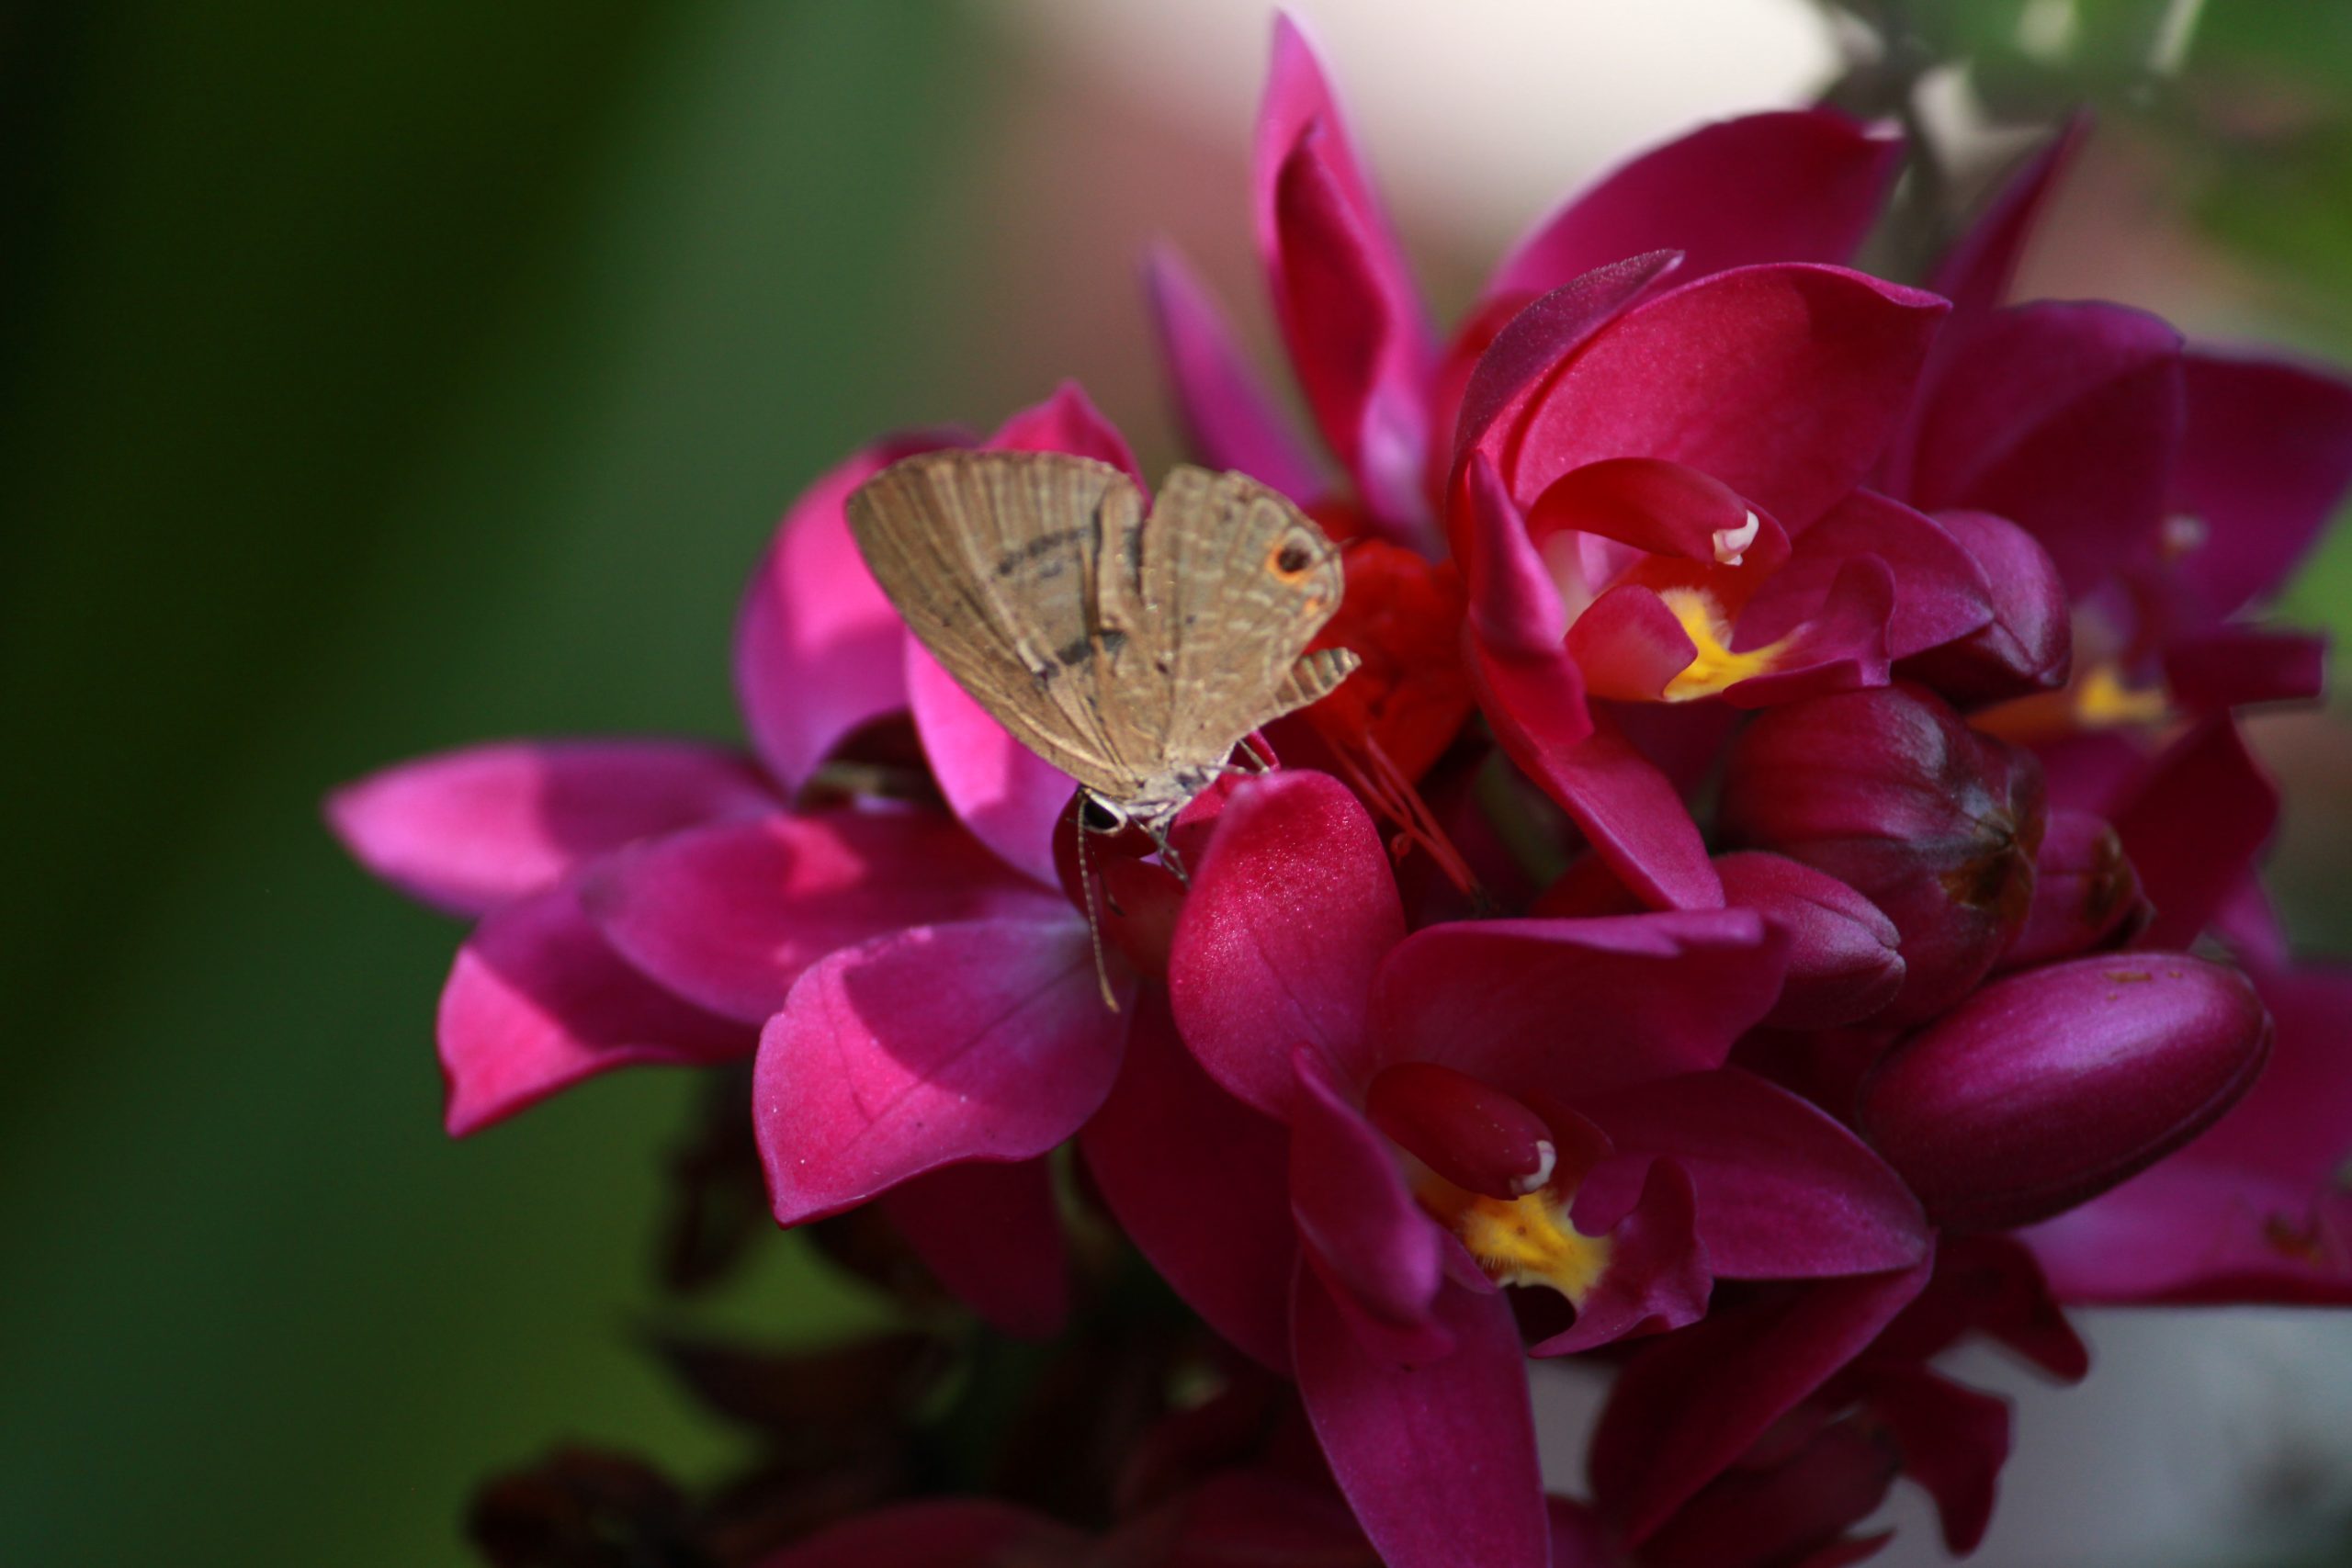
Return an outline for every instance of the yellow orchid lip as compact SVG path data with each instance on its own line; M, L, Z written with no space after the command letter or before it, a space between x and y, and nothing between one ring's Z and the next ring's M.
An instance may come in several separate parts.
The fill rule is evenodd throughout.
M1568 1214L1568 1197L1543 1188L1509 1201L1470 1192L1424 1169L1416 1182L1416 1195L1423 1209L1457 1236L1485 1273L1498 1285L1548 1286L1579 1307L1606 1271L1613 1247L1609 1236L1589 1236L1576 1229Z
M1731 649L1732 628L1716 600L1703 589L1685 587L1659 590L1658 597L1675 615L1696 650L1692 661L1668 682L1661 694L1667 702L1684 702L1714 695L1743 681L1769 671L1789 642L1786 637L1752 651L1736 652Z

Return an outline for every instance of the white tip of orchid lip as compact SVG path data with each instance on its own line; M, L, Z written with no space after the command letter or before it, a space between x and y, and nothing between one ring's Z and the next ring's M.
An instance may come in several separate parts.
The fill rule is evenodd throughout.
M1714 555L1718 564L1733 567L1742 564L1745 550L1753 545L1760 533L1760 520L1752 510L1746 513L1743 523L1736 528L1713 531L1712 538Z
M1556 1166L1556 1148L1549 1140L1539 1140L1536 1145L1539 1156L1537 1167L1528 1175L1521 1178L1514 1184L1518 1194L1521 1196L1540 1190L1548 1186Z

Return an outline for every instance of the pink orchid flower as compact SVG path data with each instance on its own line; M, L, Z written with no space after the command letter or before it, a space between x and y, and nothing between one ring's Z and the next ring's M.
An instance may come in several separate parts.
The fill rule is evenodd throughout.
M1385 850L1363 807L1329 777L1296 771L1241 784L1228 800L1184 906L1170 959L1169 997L1182 1045L1147 1011L1118 1088L1080 1141L1100 1188L1139 1246L1192 1304L1238 1346L1294 1371L1340 1486L1386 1560L1404 1564L1540 1562L1544 1530L1520 1336L1498 1284L1547 1286L1576 1315L1543 1337L1535 1354L1563 1354L1697 1319L1713 1279L1864 1274L1917 1264L1928 1248L1925 1223L1909 1191L1850 1133L1793 1095L1723 1065L1734 1040L1774 1004L1784 955L1752 910L1692 911L1593 919L1473 920L1408 932Z

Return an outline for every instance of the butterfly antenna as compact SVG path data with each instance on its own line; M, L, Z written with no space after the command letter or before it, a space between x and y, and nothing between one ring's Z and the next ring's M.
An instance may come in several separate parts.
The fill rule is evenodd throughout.
M1082 905L1089 929L1093 960L1102 998L1110 1010L1116 1013L1120 1010L1110 981L1095 905L1095 887L1090 873L1087 842L1090 832L1085 820L1085 796L1082 793L1076 797L1073 807L1073 821Z

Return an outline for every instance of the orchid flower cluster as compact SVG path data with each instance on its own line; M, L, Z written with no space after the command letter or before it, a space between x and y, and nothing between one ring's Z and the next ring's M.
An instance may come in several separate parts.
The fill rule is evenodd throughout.
M753 1064L729 1111L780 1225L882 1224L936 1282L1007 1336L1103 1335L1099 1236L1122 1235L1215 1340L1189 1360L1152 1338L1150 1420L1129 1422L1091 1517L884 1484L726 1562L852 1564L1389 1562L1402 1568L1819 1568L1869 1557L1885 1538L1855 1533L1902 1476L1931 1494L1952 1551L1980 1540L2011 1438L2007 1404L1938 1370L1948 1347L1989 1338L2064 1381L2086 1370L2070 1304L2352 1301L2352 974L2293 963L2256 872L2280 803L2238 731L2240 709L2319 694L2322 642L2251 621L2352 485L2352 383L2278 356L2192 344L2143 311L2101 302L2005 302L2017 258L2084 130L2069 125L2010 179L1918 288L1849 269L1905 157L1901 139L1824 108L1715 123L1632 160L1538 225L1450 333L1434 326L1312 49L1283 22L1255 152L1256 230L1292 371L1325 450L1300 438L1196 279L1168 254L1149 265L1151 311L1193 457L1283 490L1345 547L1346 601L1322 639L1363 660L1339 692L1261 737L1276 771L1218 784L1176 827L1186 878L1131 834L1075 858L1071 781L1021 748L913 642L864 569L842 516L847 493L898 457L956 444L1081 454L1139 472L1120 433L1072 386L999 428L894 435L847 457L791 505L742 604L734 665L750 751L688 741L522 741L399 765L334 795L332 824L366 867L419 899L474 920L439 1004L449 1131L470 1134L586 1077L631 1063ZM1526 1363L1571 1356L1612 1379L1577 1494L1546 1495ZM1118 1008L1099 995L1087 907L1099 915Z

